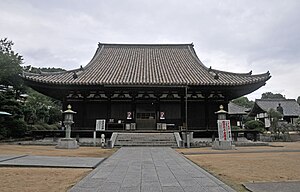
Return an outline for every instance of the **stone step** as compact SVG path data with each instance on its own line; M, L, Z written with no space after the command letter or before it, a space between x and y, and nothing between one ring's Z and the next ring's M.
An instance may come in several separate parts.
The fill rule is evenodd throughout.
M115 147L169 147L176 148L179 146L175 145L159 145L145 144L135 144L137 145L133 144L128 144L124 145L115 145Z
M157 146L161 145L166 146L170 145L174 145L177 143L171 142L155 142L157 143L153 142L118 142L114 145L123 145L121 146L128 145L159 145Z
M167 139L165 138L162 139L158 138L149 138L151 139L147 138L116 138L119 140L131 140L146 141L161 141L159 140L166 141L173 141L176 139L174 138Z
M144 143L142 142L155 143L161 143L159 142L164 143L172 143L176 141L174 140L157 140L153 141L147 140L116 140L116 142L125 142L123 143L130 142L134 142L139 143L137 142Z
M115 144L115 146L164 146L177 147L177 145L174 134L172 133L118 133Z

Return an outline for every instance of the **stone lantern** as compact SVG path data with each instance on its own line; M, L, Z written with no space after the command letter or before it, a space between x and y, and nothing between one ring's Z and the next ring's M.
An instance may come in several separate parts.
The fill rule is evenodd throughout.
M218 120L217 119L218 130L218 134L219 138L217 140L213 141L212 147L213 149L222 150L231 150L235 148L234 144L233 146L232 144L231 131L230 120L226 120L226 116L228 113L229 112L225 111L223 105L220 105L220 110L216 112Z
M67 110L63 112L64 116L64 120L63 122L65 126L66 135L65 138L63 138L61 139L56 147L56 148L67 149L75 149L79 147L76 140L72 138L71 137L71 125L74 123L73 118L74 114L78 113L76 112L71 109L71 105L68 105L67 108Z
M229 112L225 111L223 105L220 105L220 110L214 113L217 114L218 120L226 120L226 116L228 113Z
M66 137L64 138L71 138L71 126L74 122L73 119L74 114L76 114L76 112L72 110L71 109L71 105L68 105L67 108L67 110L63 112L64 116L64 120L63 122L66 128Z

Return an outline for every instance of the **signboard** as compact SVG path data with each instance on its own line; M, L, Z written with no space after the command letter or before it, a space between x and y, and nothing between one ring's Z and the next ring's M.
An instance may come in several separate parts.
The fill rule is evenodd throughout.
M105 121L107 120L103 119L99 119L101 120L96 120L96 131L100 131L105 130Z
M128 121L130 119L132 119L132 112L127 112L127 117Z
M231 131L230 120L219 120L217 121L218 125L218 129L219 141L232 141Z

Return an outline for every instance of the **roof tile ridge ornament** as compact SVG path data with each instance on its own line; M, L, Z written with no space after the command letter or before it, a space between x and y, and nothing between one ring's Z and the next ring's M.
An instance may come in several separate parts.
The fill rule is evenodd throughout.
M215 72L217 72L225 74L237 75L249 77L264 77L263 81L264 80L267 80L271 78L270 73L268 70L266 73L256 74L253 75L252 72L252 69L250 72L246 73L238 73L230 72L221 70L213 69L209 69Z
M285 101L290 100L294 100L296 99L291 99L277 98L269 98L265 99L257 99L255 100L262 101Z
M125 47L160 47L158 48L167 47L180 47L185 48L187 46L194 46L193 43L169 43L161 44L157 43L153 44L149 43L117 43L100 43L99 41L98 46L98 47L103 46L107 46L116 47L120 46Z
M212 69L211 65L208 69L209 74L211 74L215 80L219 80L219 74L216 72L214 71L218 71L213 69Z
M212 71L226 74L240 75L249 76L253 76L252 73L252 69L250 72L244 73L238 73L226 71L222 70L214 69L210 67L210 71L211 69ZM266 74L265 72L264 74Z

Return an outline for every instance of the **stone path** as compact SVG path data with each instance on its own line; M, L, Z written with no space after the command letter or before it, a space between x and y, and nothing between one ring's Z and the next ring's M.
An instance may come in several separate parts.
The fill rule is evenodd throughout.
M67 168L94 168L98 166L104 159L105 158L98 158L76 157L61 157L43 156L39 156L24 155L20 156L0 156L0 166L8 166L29 167L46 167Z
M250 191L255 192L274 192L278 191L283 192L299 192L300 186L300 181L291 181L287 182L269 182L251 183L247 183L243 185Z
M199 167L194 164L172 149L165 147L135 147L125 148L123 147L102 163L87 176L72 188L69 192L77 192L81 191L88 192L128 192L198 192L207 191L211 192L218 191L218 192L235 191Z
M248 153L278 153L276 152L281 153L298 152L300 152L300 150L296 149L287 149L283 150L261 150L245 151L240 151L236 150L232 151L233 150L220 151L216 151L200 152L182 152L182 154L187 155L197 155L214 154L231 154Z
M0 155L0 162L2 162L14 159L19 158L26 156L27 155Z

